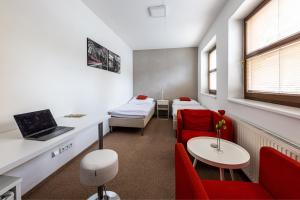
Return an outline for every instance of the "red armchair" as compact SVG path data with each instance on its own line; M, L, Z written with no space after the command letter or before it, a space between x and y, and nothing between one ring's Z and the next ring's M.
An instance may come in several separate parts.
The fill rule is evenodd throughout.
M175 146L175 167L176 189L176 199L300 199L300 163L284 155L272 148L268 147L262 147L260 153L260 172L259 183L232 181L206 180L202 181L193 167L191 162L182 144L178 143Z
M216 137L216 131L215 126L217 122L221 119L221 116L216 112L209 110L195 110L186 109L182 110L178 110L177 115L177 142L182 143L186 145L187 141L193 137L204 136ZM234 137L233 132L233 124L231 119L226 116L222 116L226 122L226 129L221 131L221 138L231 141L233 141Z

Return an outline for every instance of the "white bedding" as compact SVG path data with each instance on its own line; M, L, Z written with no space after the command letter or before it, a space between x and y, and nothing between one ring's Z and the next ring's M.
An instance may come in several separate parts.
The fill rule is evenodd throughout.
M181 101L178 99L174 99L172 105L181 105L185 106L190 105L200 105L199 102L195 101L196 100L191 99L191 101Z
M126 104L122 105L118 107L108 111L109 114L114 117L118 117L123 118L121 117L132 118L144 118L150 114L151 110L155 107L155 103L153 99L152 98L148 98L145 100L139 100L135 98L134 98L131 100Z
M174 99L173 102L172 107L172 111L173 119L176 119L177 113L178 110L185 109L205 109L204 107L200 105L200 103L192 99L191 101L181 101L178 99Z

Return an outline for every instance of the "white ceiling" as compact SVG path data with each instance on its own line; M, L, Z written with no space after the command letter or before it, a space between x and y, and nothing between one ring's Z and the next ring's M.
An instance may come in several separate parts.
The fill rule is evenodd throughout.
M134 50L147 49L177 48L184 47L195 47L199 45L200 40L205 33L207 29L216 17L222 8L228 0L81 0ZM150 6L160 5L164 3L167 7L167 18L153 18L149 17L147 8Z

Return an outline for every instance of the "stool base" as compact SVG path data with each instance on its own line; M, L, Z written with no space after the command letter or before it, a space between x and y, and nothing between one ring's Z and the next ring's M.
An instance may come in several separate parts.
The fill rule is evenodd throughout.
M112 191L103 191L103 200L120 200L120 198L118 194ZM98 197L98 193L95 193L95 194L88 198L87 200L99 200Z

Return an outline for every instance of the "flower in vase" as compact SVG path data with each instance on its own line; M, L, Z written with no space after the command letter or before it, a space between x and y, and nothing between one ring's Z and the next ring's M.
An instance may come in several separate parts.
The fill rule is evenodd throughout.
M216 128L218 130L224 129L225 131L226 128L226 122L223 117L225 114L225 110L218 110L219 115L220 113L221 119L218 123L217 121Z
M225 110L218 110L218 113L222 116L226 115L225 114Z

